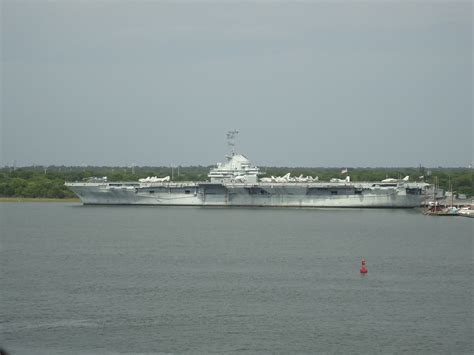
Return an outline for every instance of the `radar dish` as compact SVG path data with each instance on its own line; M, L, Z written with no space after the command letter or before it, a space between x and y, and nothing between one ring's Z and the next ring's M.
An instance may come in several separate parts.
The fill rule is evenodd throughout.
M227 137L227 143L229 147L232 147L232 152L234 155L234 149L236 136L238 135L239 131L236 129L235 129L231 131L228 131L226 135Z

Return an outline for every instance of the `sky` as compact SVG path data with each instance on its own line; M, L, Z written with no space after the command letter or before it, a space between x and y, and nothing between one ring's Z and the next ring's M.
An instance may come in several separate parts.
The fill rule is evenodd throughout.
M395 167L422 166L465 167L473 162L473 6L471 1L218 1L43 1L1 0L1 122L0 166L55 165L164 166L210 165L223 160L229 149L226 143L226 131L239 129L236 148L258 166L356 167Z

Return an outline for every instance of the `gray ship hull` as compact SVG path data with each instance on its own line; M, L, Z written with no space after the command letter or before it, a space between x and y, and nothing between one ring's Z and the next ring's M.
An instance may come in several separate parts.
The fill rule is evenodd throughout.
M68 187L75 192L84 204L91 205L150 205L195 206L225 206L258 207L321 207L338 208L343 207L366 208L408 208L419 207L424 197L422 188L414 184L398 186L368 183L349 184L337 183L318 183L308 184L304 183L272 184L263 183L251 184L240 184L204 183L173 183L151 184L121 183L66 183Z

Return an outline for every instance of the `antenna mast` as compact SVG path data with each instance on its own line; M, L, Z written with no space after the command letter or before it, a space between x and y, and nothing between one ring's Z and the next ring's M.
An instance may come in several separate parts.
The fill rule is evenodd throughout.
M231 146L231 150L233 156L235 154L234 149L235 145L235 141L236 137L239 132L237 129L235 129L231 131L228 131L226 135L227 137L227 143L230 148Z

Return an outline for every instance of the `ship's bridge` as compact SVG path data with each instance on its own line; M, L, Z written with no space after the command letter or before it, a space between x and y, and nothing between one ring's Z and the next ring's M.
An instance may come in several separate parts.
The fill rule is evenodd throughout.
M252 165L250 161L246 157L241 154L233 154L226 157L228 162L222 163L217 163L217 167L210 170L208 176L212 182L236 182L253 183L257 183L257 177L260 173L258 167Z

